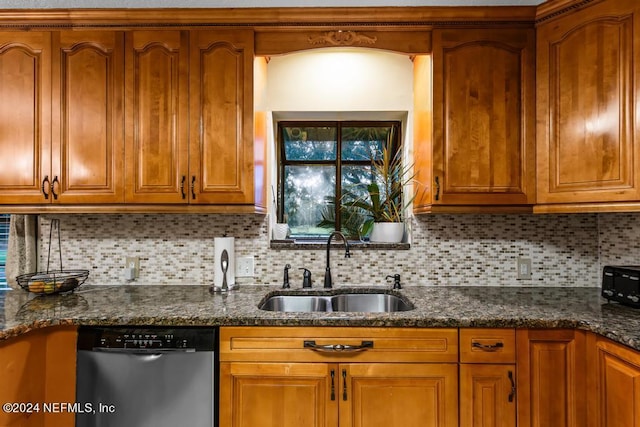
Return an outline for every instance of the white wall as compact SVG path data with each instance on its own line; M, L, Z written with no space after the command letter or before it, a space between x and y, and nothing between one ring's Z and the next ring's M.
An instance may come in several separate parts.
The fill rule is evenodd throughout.
M372 49L350 48L327 48L318 49L271 58L268 65L266 109L275 112L299 112L312 111L316 112L357 111L410 111L413 105L413 66L409 56Z

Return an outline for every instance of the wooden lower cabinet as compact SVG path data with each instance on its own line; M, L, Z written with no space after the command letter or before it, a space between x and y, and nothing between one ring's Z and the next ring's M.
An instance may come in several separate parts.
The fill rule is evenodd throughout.
M361 364L297 363L258 363L230 362L221 364L220 395L220 425L232 427L333 427L458 427L457 364L421 364L365 363Z
M331 371L335 381L339 380L335 376L336 367L322 363L227 363L220 365L220 426L233 427L334 427L338 425L337 398L331 399Z
M517 355L517 397L518 427L585 427L587 420L586 389L587 378L586 361L586 332L578 330L550 329L525 329L516 331Z
M374 363L370 364L339 364L340 383L339 392L336 397L339 401L340 427L453 427L458 425L458 394L457 389L458 379L457 364L415 364Z
M596 373L594 404L590 405L595 412L590 427L640 427L640 353L624 346L613 342L605 338L597 337L594 348L594 357L590 359L596 364L592 372Z
M469 364L460 364L460 427L516 427L515 376L515 365Z
M43 403L75 402L76 352L77 328L73 326L59 326L32 331L0 343L0 403L31 403L40 405L38 412L18 411L12 412L0 411L0 427L57 427L74 425L74 414L70 412L43 412Z
M460 427L515 427L516 423L516 376L516 339L515 328L463 328L459 330L460 368Z
M219 426L231 427L458 427L458 364L457 329L370 328L225 327L220 330L220 358L221 362ZM314 346L356 346L369 342L373 343L362 351L319 351L309 348L312 341Z

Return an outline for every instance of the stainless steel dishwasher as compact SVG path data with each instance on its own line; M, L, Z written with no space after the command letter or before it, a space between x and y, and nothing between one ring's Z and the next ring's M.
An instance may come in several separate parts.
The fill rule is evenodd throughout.
M215 374L217 363L216 350L217 328L93 327L81 327L78 334L76 402L92 410L76 412L76 427L212 427L216 425L217 401L216 395L217 379Z

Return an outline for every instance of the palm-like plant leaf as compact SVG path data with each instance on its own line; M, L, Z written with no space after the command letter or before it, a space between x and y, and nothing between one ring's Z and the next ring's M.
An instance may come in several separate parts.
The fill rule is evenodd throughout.
M402 158L402 146L394 152L390 147L393 140L393 129L388 140L379 153L371 153L371 166L372 182L366 185L366 191L362 191L362 184L351 190L347 190L343 193L342 202L343 206L352 206L366 212L374 222L401 222L403 213L412 203L413 197L403 201L403 187L412 182L415 175L412 171L410 166L403 165Z

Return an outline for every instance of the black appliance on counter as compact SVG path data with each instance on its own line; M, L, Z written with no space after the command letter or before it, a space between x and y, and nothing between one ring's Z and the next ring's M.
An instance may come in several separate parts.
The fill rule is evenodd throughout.
M609 301L614 301L636 308L640 308L640 266L605 266L603 270L603 278L601 295Z

